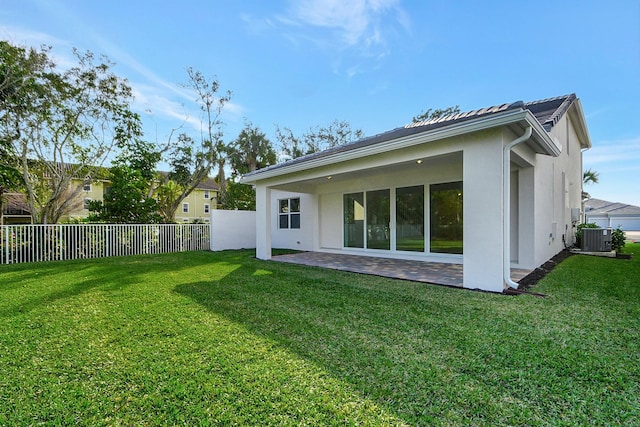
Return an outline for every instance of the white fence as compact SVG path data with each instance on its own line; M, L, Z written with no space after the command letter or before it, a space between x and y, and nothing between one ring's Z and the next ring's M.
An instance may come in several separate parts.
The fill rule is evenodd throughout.
M8 225L0 226L0 264L79 259L146 254L152 254L198 250L208 250L210 246L209 224L152 224L148 225L128 224L58 224L54 225Z

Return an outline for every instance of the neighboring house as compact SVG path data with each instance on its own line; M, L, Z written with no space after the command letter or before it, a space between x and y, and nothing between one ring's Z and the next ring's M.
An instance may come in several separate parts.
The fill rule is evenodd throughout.
M175 212L175 222L190 223L194 221L208 223L210 222L210 211L217 208L218 186L213 179L208 178L200 183L197 188L193 190L191 194L183 200L181 204Z
M572 243L580 216L582 188L582 150L592 147L580 100L572 94L533 102L515 102L412 124L354 142L249 173L240 181L256 186L256 254L259 259L271 259L271 248L281 248L463 264L463 287L500 292L507 286L518 286L510 279L510 268L534 269Z
M625 231L640 231L640 207L626 204L606 201L598 199L591 198L585 201L585 222L590 223L594 223L603 228L620 228Z
M3 199L2 202L2 219L0 225L19 224L31 224L31 214L30 214L26 196L21 193L10 192L2 195Z
M200 183L175 211L175 219L176 223L210 222L210 210L217 208L218 185L210 177ZM72 179L71 187L83 186L77 202L73 204L70 212L61 218L61 222L72 220L80 220L89 216L90 212L87 208L89 201L94 200L102 201L109 188L110 182L101 178L90 183L83 183L83 179ZM3 206L3 224L18 224L31 223L31 215L24 195L19 193L8 193L4 196L6 200Z

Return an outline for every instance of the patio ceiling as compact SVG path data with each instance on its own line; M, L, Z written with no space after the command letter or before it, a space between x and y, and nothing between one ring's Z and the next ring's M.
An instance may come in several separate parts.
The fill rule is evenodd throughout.
M461 164L462 160L462 152L455 152L447 154L429 157L417 157L411 160L372 168L363 168L358 170L341 173L334 173L331 168L323 168L322 175L307 179L301 179L297 176L292 176L293 182L278 185L273 187L280 190L307 193L313 193L319 185L335 184L356 179L365 179L375 176L406 172L419 169L427 169L436 165L441 166Z

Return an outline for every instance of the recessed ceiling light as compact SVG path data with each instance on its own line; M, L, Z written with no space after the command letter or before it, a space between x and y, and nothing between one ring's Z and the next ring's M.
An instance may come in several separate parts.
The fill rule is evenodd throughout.
M330 180L332 179L332 176L327 176L327 179Z
M421 159L419 159L415 162L418 164L422 164L423 162L423 160Z

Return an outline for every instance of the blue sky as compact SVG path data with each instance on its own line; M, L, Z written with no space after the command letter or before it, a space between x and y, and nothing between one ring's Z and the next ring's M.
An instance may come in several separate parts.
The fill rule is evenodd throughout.
M51 45L57 61L63 66L70 60L72 47L107 55L116 64L115 73L128 79L136 94L135 109L143 117L147 139L165 141L171 129L183 125L185 129L197 127L200 114L180 84L185 82L187 66L219 79L222 89L234 92L223 116L226 141L234 140L246 119L259 126L275 142L274 125L287 126L299 134L311 126L326 125L335 119L346 120L369 136L404 125L423 110L458 105L464 111L518 100L531 101L575 92L581 99L594 148L584 152L584 166L600 172L600 183L584 188L595 198L640 205L640 4L637 0L532 2L515 1L299 0L184 0L177 2L130 0L91 1L81 0L1 0L0 5L0 37L19 45Z

